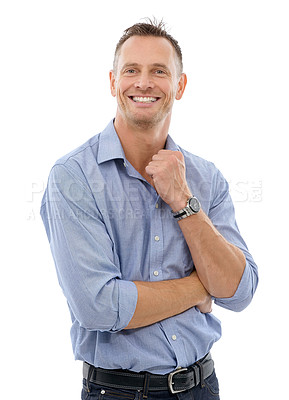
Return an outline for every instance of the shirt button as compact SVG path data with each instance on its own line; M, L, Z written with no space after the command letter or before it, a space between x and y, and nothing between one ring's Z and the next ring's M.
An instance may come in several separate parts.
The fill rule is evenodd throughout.
M125 168L127 166L125 162L123 164Z
M177 338L177 336L176 335L172 335L172 340L174 340L174 342Z
M101 390L101 394L104 395L106 393L105 390Z
M155 241L159 241L160 239L158 235L157 235L154 237Z
M159 207L158 203L156 203L155 208L158 209Z
M153 272L154 276L158 276L159 274L159 272L157 271L155 271Z

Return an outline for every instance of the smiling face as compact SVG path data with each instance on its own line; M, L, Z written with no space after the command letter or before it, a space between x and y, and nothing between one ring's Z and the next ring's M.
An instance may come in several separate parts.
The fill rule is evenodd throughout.
M161 37L145 36L132 36L122 45L117 62L116 70L110 72L110 82L112 95L116 97L118 105L117 118L122 118L130 125L145 129L153 127L170 116L174 100L182 97L186 84L186 78L185 74L178 74L178 61L174 48L167 39Z

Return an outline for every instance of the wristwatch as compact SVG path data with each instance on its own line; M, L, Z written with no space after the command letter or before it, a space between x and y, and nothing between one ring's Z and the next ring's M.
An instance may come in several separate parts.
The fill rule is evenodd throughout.
M189 216L196 214L200 211L201 207L201 205L198 199L194 196L187 200L187 206L180 210L181 211L173 212L172 210L173 216L173 217L179 220L186 218Z

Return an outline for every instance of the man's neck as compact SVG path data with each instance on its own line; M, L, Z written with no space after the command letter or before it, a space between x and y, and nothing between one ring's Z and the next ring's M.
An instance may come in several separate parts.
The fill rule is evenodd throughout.
M148 129L144 129L131 125L118 114L117 113L114 123L115 128L125 153L127 159L141 175L151 183L151 179L146 175L145 168L151 160L153 155L155 155L160 150L164 148L168 134L168 130L170 122L170 115L158 125Z

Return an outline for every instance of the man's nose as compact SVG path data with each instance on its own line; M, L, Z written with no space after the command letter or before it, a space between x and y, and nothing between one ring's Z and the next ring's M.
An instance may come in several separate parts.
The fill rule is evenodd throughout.
M139 89L144 90L151 88L155 87L154 86L153 80L152 80L150 75L148 73L144 72L138 76L138 78L135 83L135 87Z

